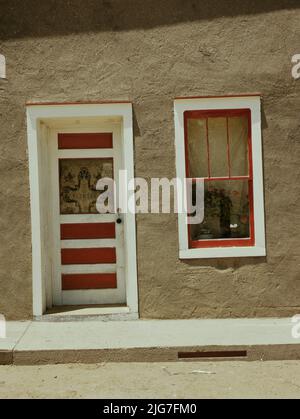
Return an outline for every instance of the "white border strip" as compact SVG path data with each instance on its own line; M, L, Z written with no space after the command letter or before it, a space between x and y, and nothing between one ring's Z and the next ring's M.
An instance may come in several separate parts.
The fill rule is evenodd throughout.
M74 159L78 158L79 159L93 159L95 158L100 159L109 158L113 158L115 154L113 150L114 149L71 149L73 150L65 149L61 149L57 152L59 160L60 159L66 159L70 158Z
M75 274L80 273L84 274L91 273L100 273L98 274L107 273L115 273L116 271L116 264L80 264L76 265L62 265L61 268L61 273L64 274Z
M117 247L116 240L117 239L83 239L79 240L61 240L61 248L64 249L73 249L78 248L82 249L87 248L96 248Z
M75 218L73 214L71 214L69 215L61 215L59 216L60 222L61 224L86 223L108 223L115 222L116 218L116 214L76 214Z

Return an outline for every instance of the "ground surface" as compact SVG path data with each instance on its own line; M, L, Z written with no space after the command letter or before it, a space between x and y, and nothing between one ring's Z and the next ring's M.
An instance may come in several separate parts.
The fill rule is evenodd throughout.
M300 398L300 362L284 362L230 362L208 363L140 363L125 363L85 365L17 366L0 366L0 398L7 398L150 398L239 398L244 397L267 398Z

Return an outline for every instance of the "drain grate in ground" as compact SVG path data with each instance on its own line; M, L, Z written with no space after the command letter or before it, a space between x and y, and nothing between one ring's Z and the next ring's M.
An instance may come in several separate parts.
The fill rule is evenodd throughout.
M205 359L226 358L243 358L247 357L247 352L248 351L245 350L241 351L212 351L190 352L178 352L178 359Z

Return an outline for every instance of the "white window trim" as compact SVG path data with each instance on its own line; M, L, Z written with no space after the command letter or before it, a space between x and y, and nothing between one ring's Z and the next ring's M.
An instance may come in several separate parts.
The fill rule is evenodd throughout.
M240 257L266 256L265 233L264 201L262 153L261 118L261 103L259 94L250 96L224 97L180 98L175 100L174 105L175 133L176 165L177 177L183 182L186 176L184 128L184 112L195 110L212 110L247 109L251 109L252 141L253 175L253 190L255 245L248 247L238 247L204 248L190 249L188 242L188 234L186 220L187 217L185 213L178 214L179 248L179 259L219 258Z
M27 104L27 130L28 142L31 215L32 247L33 306L33 316L42 316L49 305L49 294L47 282L47 272L45 272L45 260L48 256L45 252L45 242L43 221L45 217L42 199L43 189L39 175L43 169L43 157L41 152L42 146L41 141L44 130L51 121L88 120L119 118L122 122L123 157L125 166L128 172L128 177L133 179L134 175L133 132L132 103L66 104L46 104ZM124 225L124 240L130 244L125 247L126 269L126 307L115 307L114 313L124 313L125 308L127 317L138 318L138 299L136 253L136 235L135 214L127 213ZM99 314L107 314L107 309L98 309Z

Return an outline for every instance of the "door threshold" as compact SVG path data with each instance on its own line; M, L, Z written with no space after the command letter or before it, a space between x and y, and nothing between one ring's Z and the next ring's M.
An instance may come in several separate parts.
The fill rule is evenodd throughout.
M88 320L105 320L103 321L112 320L134 320L138 319L138 313L132 313L129 307L125 305L90 305L88 306L56 306L52 308L47 310L42 316L36 316L34 320L45 321L65 321Z

